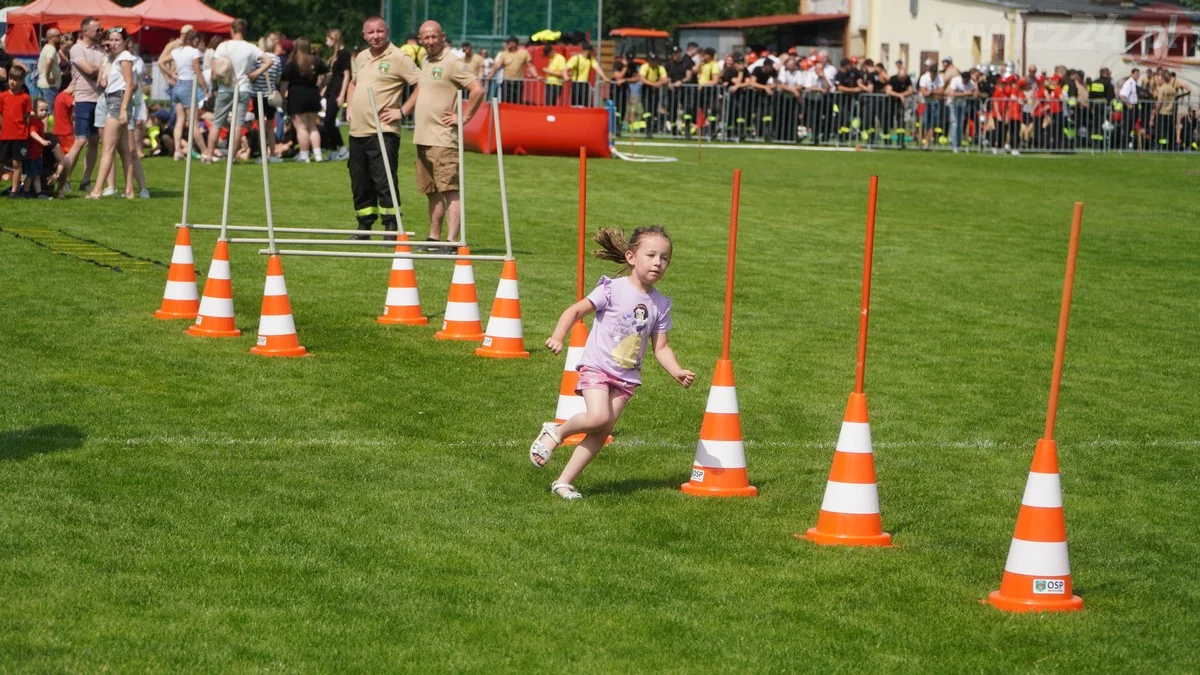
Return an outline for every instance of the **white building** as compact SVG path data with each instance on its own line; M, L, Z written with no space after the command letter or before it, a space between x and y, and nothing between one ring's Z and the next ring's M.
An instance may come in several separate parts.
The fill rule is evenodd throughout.
M902 59L910 72L918 71L922 62L950 57L961 69L978 64L1014 64L1023 73L1030 64L1046 71L1058 65L1080 69L1092 76L1105 66L1119 79L1136 65L1165 66L1176 71L1200 93L1200 14L1171 3L1122 0L800 0L800 13L847 14L845 42L847 54L869 57L889 64Z

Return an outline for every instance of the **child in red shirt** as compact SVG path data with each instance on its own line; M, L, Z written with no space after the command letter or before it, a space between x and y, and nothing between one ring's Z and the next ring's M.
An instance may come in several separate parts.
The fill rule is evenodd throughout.
M25 175L25 185L24 190L27 196L48 199L52 198L47 194L42 194L43 152L52 142L46 138L45 121L49 114L49 103L40 97L35 104L35 113L29 124L29 137L27 143L27 157L23 164L23 171Z
M52 133L58 140L58 144L65 153L69 153L73 146L74 140L74 112L75 108L74 89L74 80L55 98L53 114L54 119Z
M19 64L14 64L10 69L8 75L8 91L0 92L0 165L12 167L12 187L8 196L17 199L22 177L22 164L27 155L27 145L29 134L29 118L32 108L30 96L24 89L24 80L27 74L26 69Z

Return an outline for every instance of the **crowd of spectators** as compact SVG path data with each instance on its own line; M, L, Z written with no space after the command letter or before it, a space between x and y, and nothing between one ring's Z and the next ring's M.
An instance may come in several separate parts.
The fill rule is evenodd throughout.
M348 155L338 125L346 101L351 55L337 29L327 32L323 51L304 37L292 39L273 31L254 44L245 40L246 22L235 20L232 34L205 39L190 26L184 26L179 36L168 43L156 61L167 85L167 105L148 102L152 85L151 68L121 29L104 30L96 19L87 18L75 35L49 29L34 72L7 56L0 46L0 179L11 182L7 197L52 199L70 193L77 163L84 163L77 188L93 198L117 195L115 166L121 165L126 198L150 197L140 160L147 156L169 156L181 161L189 152L202 163L213 163L232 153L243 159L259 159L259 125L254 97L263 92L268 162L345 160ZM232 106L235 72L242 100ZM190 116L193 100L198 107L194 120ZM238 127L237 137L231 142L231 127Z
M521 44L511 36L499 56L485 67L492 93L506 101L540 105L612 105L619 120L618 133L683 136L698 134L730 140L756 139L815 144L857 144L988 149L994 153L1085 148L1130 148L1175 151L1200 149L1198 111L1191 88L1167 68L1133 68L1118 81L1106 67L1093 75L1060 65L1045 71L1032 64L1021 74L1014 64L982 64L961 69L950 59L924 62L916 73L903 61L887 64L851 56L834 63L826 50L775 49L719 55L694 43L671 48L669 55L617 55L610 73L600 69L588 44L567 61L553 43ZM538 70L531 52L543 51L545 66ZM589 64L581 70L572 63Z

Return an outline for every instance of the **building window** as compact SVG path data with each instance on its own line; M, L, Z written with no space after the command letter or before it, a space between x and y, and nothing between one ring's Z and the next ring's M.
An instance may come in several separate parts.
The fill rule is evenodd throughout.
M911 72L911 66L909 58L910 54L909 49L909 44L905 43L899 43L899 60L903 62L905 68Z
M909 4L910 6L910 13L913 17L917 16L918 12L918 0L910 0Z
M1005 36L1002 34L994 34L992 37L992 42L991 61L994 63L1001 63L1005 62Z
M973 63L978 64L982 62L982 47L981 36L973 36L972 43L972 53Z
M880 63L886 66L890 66L890 47L888 43L882 43L880 51Z
M932 63L936 68L939 64L939 52L935 51L922 51L920 55L921 61L920 67L923 73L927 63Z

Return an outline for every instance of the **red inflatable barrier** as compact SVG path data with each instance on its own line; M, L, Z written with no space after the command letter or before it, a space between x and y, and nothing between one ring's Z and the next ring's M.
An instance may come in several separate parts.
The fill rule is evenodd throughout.
M598 108L544 107L501 103L499 106L503 149L506 154L518 154L568 156L578 156L580 147L585 147L589 157L611 158L611 150L608 142L609 118L607 110ZM465 149L492 155L497 150L490 105L483 104L475 116L464 128Z

